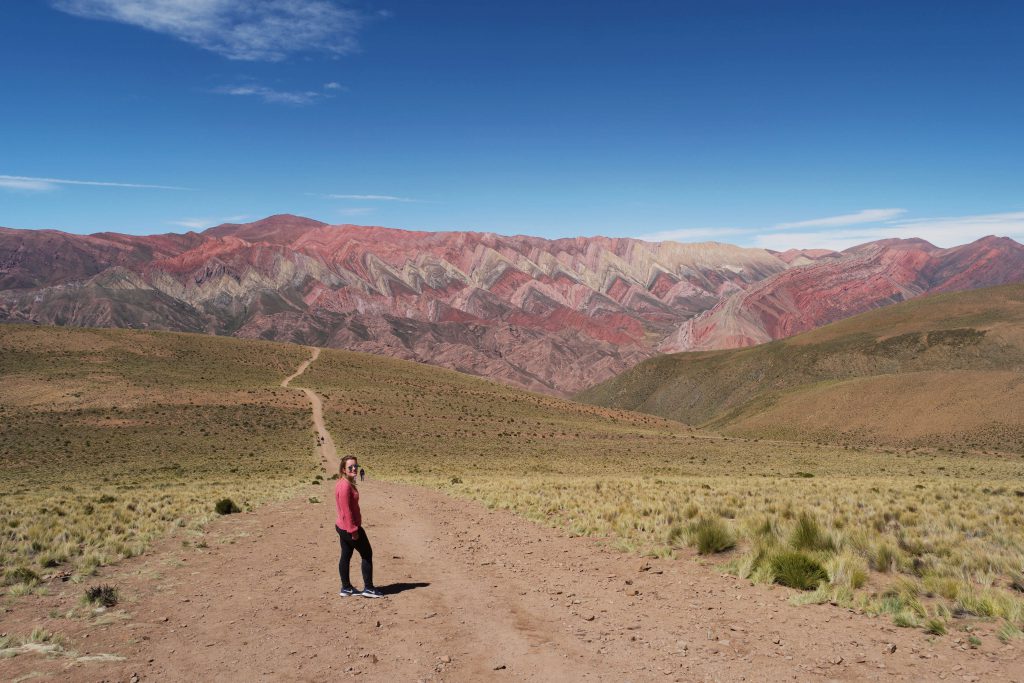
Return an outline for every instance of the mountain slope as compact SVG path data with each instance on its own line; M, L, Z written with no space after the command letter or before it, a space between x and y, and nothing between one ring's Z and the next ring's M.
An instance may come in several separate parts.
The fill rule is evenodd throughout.
M230 224L181 236L129 237L109 233L80 237L54 231L0 230L0 320L88 326L111 326L194 331L339 347L437 364L556 394L568 394L629 367L653 353L653 346L689 317L714 305L725 295L785 269L787 264L766 251L718 244L649 243L634 239L579 238L559 240L465 232L428 233L346 225L340 227L286 214L243 225Z
M0 321L190 331L336 347L435 364L564 397L611 377L662 350L733 347L776 338L928 292L963 289L1024 279L1024 248L1011 240L991 238L946 251L919 240L877 242L838 253L816 249L777 253L716 243L684 244L598 237L553 240L472 232L422 232L349 225L334 226L298 216L281 215L246 224L226 224L198 233L134 236L105 233L83 236L52 231L0 230Z
M932 445L1024 451L1024 323L1024 284L930 296L872 311L787 339L745 349L673 354L647 360L628 372L580 394L578 399L599 405L639 410L689 423L711 426L726 433L763 437L807 438L912 446Z
M730 296L708 311L686 322L660 346L663 352L692 351L742 347L791 336L856 314L930 293L958 291L1021 281L1024 277L1024 246L1006 238L986 237L969 244L949 249L940 249L922 240L885 240L858 246L845 251L837 258L824 258L766 279L754 286Z

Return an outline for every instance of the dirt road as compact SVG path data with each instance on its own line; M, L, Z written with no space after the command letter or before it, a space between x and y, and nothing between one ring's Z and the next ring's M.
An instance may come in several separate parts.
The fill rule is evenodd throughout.
M40 679L87 681L143 680L324 681L349 677L391 681L564 680L648 681L903 680L1024 681L1020 650L986 635L979 650L966 649L966 633L936 638L832 606L790 606L791 590L756 586L720 574L691 557L651 562L610 550L597 540L568 537L565 533L428 490L376 481L360 484L364 525L375 549L375 581L389 596L379 600L338 596L337 539L333 526L333 483L329 481L300 498L217 520L209 526L205 548L183 548L180 538L169 537L145 555L106 569L89 583L115 583L125 598L112 611L89 618L62 618L78 601L83 586L56 583L52 595L22 597L3 618L2 632L22 633L38 626L63 634L76 654L46 658L31 653L0 661L0 679L11 680L34 673ZM334 449L327 432L320 454L325 460Z

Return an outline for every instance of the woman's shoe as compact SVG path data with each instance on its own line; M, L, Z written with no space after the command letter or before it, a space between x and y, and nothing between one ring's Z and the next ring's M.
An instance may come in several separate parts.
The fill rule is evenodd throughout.
M361 596L369 598L381 598L385 595L379 590L375 588L371 587L370 588L366 588L362 591Z

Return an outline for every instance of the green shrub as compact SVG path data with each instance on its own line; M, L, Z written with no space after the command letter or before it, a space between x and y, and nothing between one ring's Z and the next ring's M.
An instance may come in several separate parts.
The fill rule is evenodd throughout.
M219 515L224 515L242 512L241 509L229 498L225 498L218 501L215 505L215 510Z
M934 635L945 635L947 631L944 620L937 618L929 618L926 622L924 629L927 632Z
M24 566L19 566L5 570L3 577L3 581L5 585L24 584L31 586L39 583L41 579L39 575L34 571Z
M820 563L802 552L798 551L781 551L772 556L770 565L774 576L775 583L802 590L814 590L822 582L828 579L827 573Z
M790 545L796 550L834 550L834 545L832 540L827 534L823 533L816 519L807 512L803 512L799 516L790 538Z
M897 561L897 550L887 542L883 542L875 548L868 558L869 565L873 570L886 573L892 570Z
M736 542L733 536L726 525L718 519L708 518L703 518L691 526L691 534L692 544L697 548L699 555L711 554L725 551L734 547Z

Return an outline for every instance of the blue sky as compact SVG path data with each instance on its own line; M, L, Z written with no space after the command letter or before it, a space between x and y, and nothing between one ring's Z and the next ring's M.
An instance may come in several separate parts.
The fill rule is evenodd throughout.
M881 237L920 236L947 247L993 233L1024 240L1024 46L1024 2L817 0L807 2L464 0L20 0L0 3L0 225L85 233L106 230L143 234L194 229L288 212L327 221L428 230L463 229L556 237L597 234L691 241L713 240L773 248L843 247Z

